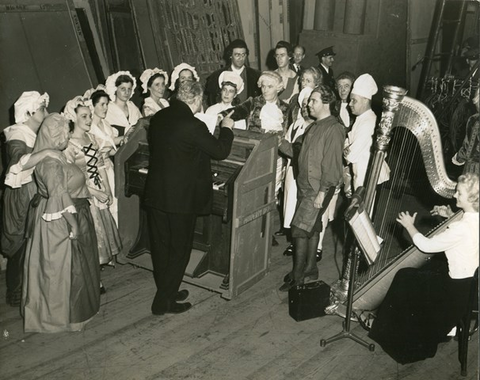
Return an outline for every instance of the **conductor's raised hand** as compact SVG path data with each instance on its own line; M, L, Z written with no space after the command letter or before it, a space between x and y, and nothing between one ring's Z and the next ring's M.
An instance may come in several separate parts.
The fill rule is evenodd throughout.
M404 212L400 212L396 220L398 222L404 227L408 229L410 227L414 226L415 219L417 215L416 211L412 216L408 211Z
M234 110L232 110L224 117L221 123L221 127L227 127L225 128L233 129L235 121L230 117L234 112Z

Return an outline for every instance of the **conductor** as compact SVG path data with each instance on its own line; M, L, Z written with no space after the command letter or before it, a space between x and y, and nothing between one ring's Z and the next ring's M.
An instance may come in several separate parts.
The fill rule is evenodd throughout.
M161 110L152 117L148 133L150 156L149 170L147 175L144 198L147 213L151 244L151 252L154 276L157 290L151 309L154 316L169 313L177 314L187 311L192 305L188 302L180 303L188 298L188 290L178 291L189 260L193 244L194 228L197 215L209 214L211 210L213 192L210 159L223 160L229 155L234 137L232 132L233 122L228 116L223 120L218 139L212 135L205 124L194 116L202 108L203 88L199 82L187 81L179 86L177 98L171 102L170 107Z

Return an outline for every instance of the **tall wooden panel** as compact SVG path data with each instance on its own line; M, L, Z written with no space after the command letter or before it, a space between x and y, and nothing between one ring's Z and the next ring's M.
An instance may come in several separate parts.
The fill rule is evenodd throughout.
M159 66L170 71L175 66L185 61L195 67L198 73L203 80L211 73L223 65L223 53L226 46L234 39L243 38L243 34L237 2L228 0L193 0L185 1L163 0L147 0L151 23L155 38L155 45L159 61Z
M76 95L81 94L88 88L97 83L97 76L75 8L72 1L59 0L46 3L40 3L36 1L18 1L10 3L4 2L0 3L0 70L2 77L0 84L0 126L2 130L12 122L9 111L15 101L23 91L32 90L49 93L50 97L49 111L60 111L66 101Z

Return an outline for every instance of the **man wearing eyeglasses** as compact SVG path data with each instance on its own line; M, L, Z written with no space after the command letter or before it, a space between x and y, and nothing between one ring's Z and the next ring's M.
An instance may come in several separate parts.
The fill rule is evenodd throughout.
M260 76L260 72L250 67L246 66L249 50L244 40L237 39L231 42L226 48L224 54L224 59L226 63L226 66L212 73L207 79L205 87L205 97L208 107L218 102L217 97L220 91L220 86L218 82L218 78L223 71L233 71L243 78L245 89L237 96L242 103L248 98L260 95L260 91L257 85L258 80Z

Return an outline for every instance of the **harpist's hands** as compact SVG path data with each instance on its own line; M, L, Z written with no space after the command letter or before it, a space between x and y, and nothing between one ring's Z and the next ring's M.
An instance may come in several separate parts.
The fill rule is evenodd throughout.
M409 227L413 227L414 225L415 219L417 215L416 211L413 215L410 215L408 211L404 212L400 212L396 220L398 222L404 227L408 229Z
M434 206L432 210L430 211L431 215L437 216L435 215L441 216L447 218L453 215L454 213L449 205L443 205L441 206Z

